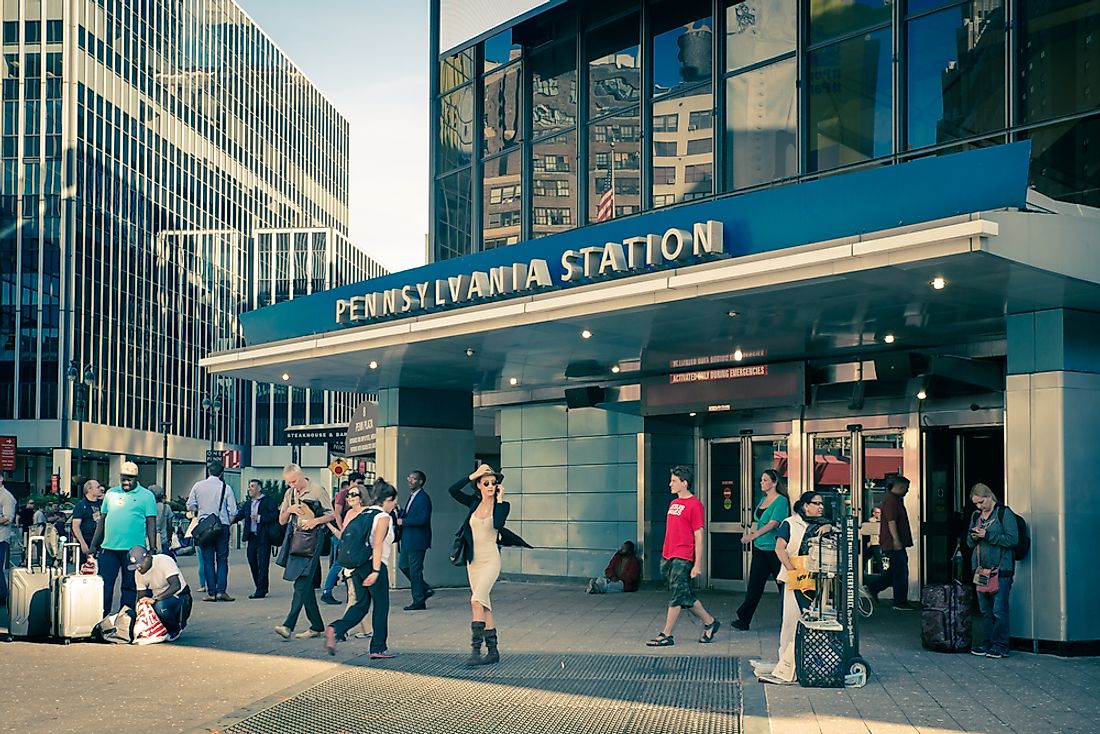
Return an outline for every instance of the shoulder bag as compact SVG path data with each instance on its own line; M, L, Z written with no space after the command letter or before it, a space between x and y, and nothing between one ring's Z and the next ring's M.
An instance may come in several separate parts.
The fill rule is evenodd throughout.
M209 547L217 542L226 528L225 524L220 520L219 514L225 503L226 484L223 479L218 511L205 516L199 519L192 532L192 537L195 544L200 547Z
M299 525L301 518L296 515L293 519L293 527L290 532L289 555L300 557L313 557L317 551L320 533L318 529L305 530ZM310 516L315 516L311 509Z
M452 549L449 557L452 564L456 566L466 566L470 561L470 550L464 532L465 524L458 529L455 535Z
M976 591L983 593L995 594L999 589L999 568L986 568L982 566L981 559L981 544L977 544L977 557L978 565L974 575L974 580Z

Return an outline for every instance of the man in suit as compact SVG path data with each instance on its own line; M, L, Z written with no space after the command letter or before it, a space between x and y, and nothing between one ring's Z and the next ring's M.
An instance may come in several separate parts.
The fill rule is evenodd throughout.
M414 470L406 477L410 495L405 507L401 510L397 521L402 529L400 545L399 568L411 583L412 603L405 607L404 611L426 610L426 600L435 593L426 583L423 576L424 560L426 552L431 546L431 522L432 506L430 497L424 489L426 475L421 470Z
M259 480L254 479L249 481L248 490L248 500L242 502L233 519L234 523L243 522L243 538L246 543L248 560L255 588L254 592L249 595L250 600L264 598L269 590L269 570L272 540L281 528L278 519L278 508L272 499L262 494L262 486Z

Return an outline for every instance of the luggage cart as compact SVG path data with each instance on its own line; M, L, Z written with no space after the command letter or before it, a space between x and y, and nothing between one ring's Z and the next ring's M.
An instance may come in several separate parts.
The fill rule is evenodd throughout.
M871 674L870 664L860 656L858 623L859 617L859 599L858 552L859 536L858 519L843 501L838 507L833 524L837 531L825 537L817 536L810 541L809 570L816 575L817 595L803 612L796 632L795 653L797 678L803 687L863 687Z

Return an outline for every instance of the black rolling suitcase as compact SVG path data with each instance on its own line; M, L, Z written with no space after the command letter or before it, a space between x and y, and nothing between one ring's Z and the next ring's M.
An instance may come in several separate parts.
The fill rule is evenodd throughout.
M971 613L973 601L973 591L958 580L948 584L934 584L923 587L921 598L923 609L921 615L921 634L922 644L926 649L943 652L968 652L972 644L971 625Z

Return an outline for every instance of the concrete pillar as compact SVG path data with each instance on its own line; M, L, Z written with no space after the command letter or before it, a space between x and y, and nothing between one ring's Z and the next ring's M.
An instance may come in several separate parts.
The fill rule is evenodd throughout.
M69 449L54 449L52 453L52 473L59 475L58 490L62 497L72 496L79 500L82 490L78 489L72 490L72 482L74 477L73 452Z
M108 458L108 485L112 487L120 485L121 471L121 466L128 458L123 455L111 454Z
M1095 501L1095 481L1100 472L1100 454L1095 447L1095 436L1100 434L1100 342L1094 337L1100 330L1100 315L1066 310L1053 310L1008 317L1008 370L1005 417L1006 463L1006 502L1029 522L1033 544L1028 558L1018 566L1011 597L1011 636L1027 640L1040 650L1072 653L1076 643L1100 641L1100 618L1094 612L1099 596L1093 584L1079 581L1096 575L1089 553L1080 551L1090 547L1100 520L1100 510Z
M425 557L425 580L435 586L462 586L468 583L465 569L453 566L448 560L455 532L466 517L466 509L451 498L446 491L457 479L472 472L474 467L474 438L472 418L472 394L467 392L409 389L382 390L379 396L379 426L377 432L376 472L397 488L399 505L403 508L410 495L405 477L413 470L423 471L427 477L425 488L432 500L432 547ZM397 569L397 554L390 562L393 582L397 587L408 588L408 582Z

